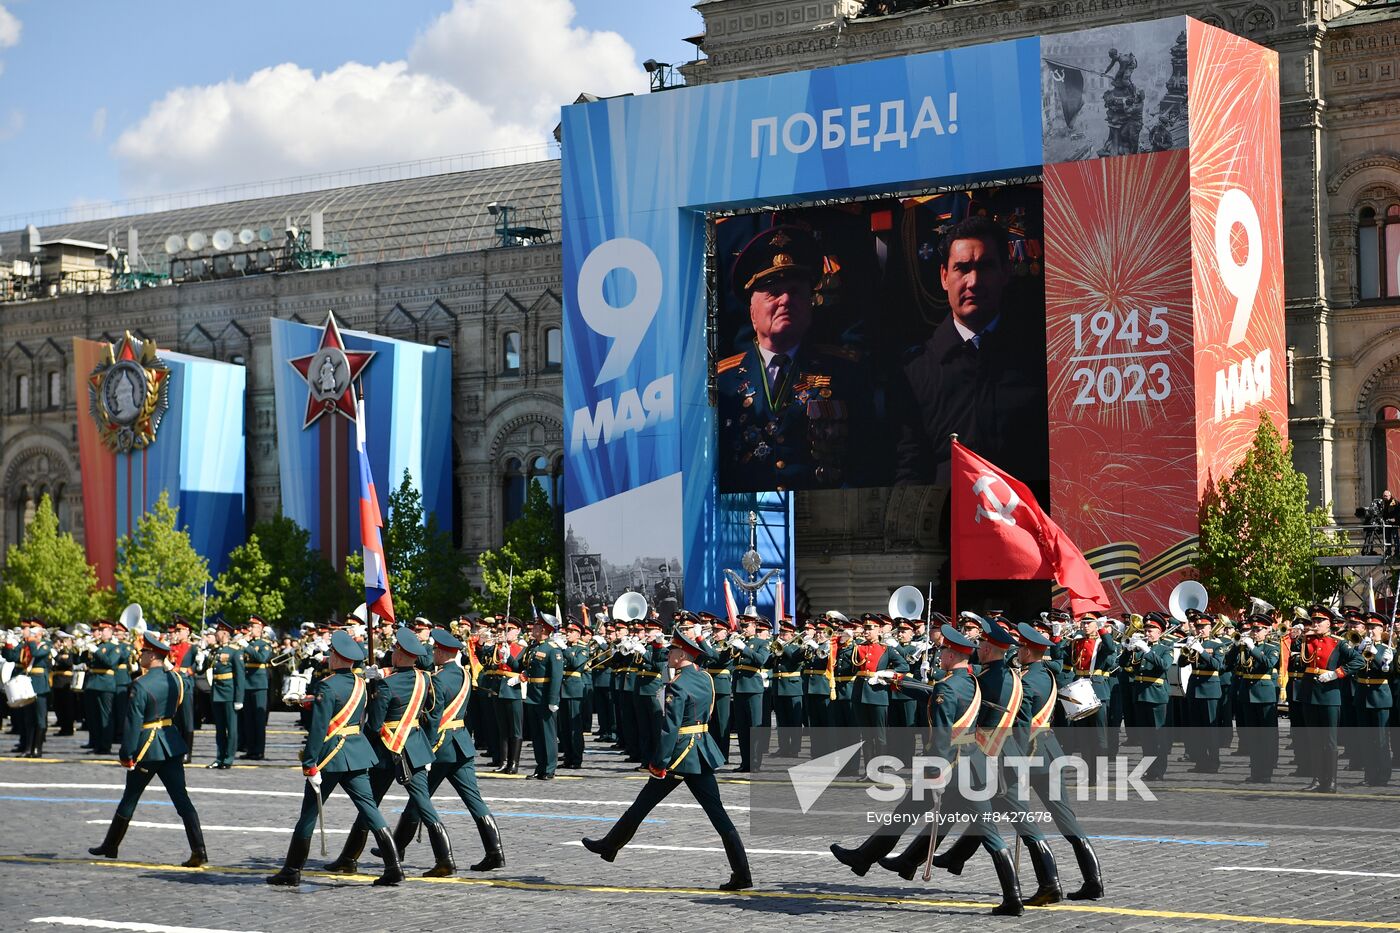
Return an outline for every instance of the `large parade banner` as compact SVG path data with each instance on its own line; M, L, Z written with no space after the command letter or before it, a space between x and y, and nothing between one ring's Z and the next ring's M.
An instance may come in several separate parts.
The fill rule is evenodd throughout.
M1021 336L1019 383L998 390L1037 403L965 444L1012 472L1046 494L1052 515L1120 594L1161 595L1194 558L1198 495L1243 453L1261 413L1283 426L1277 56L1262 48L1186 18L1174 18L575 105L563 112L566 524L587 567L643 569L658 556L682 566L687 603L718 606L721 568L738 563L738 553L720 553L733 493L946 481L947 437L926 437L922 452L905 443L912 422L950 433L938 399L923 391L912 417L894 379L903 347L936 347L948 303L927 287L941 232L964 216L995 216L1011 234L1013 305L1001 322ZM782 401L756 394L764 379L744 307L735 307L729 269L749 238L784 222L813 230L823 256L813 334L795 391L810 423L826 419L808 464L786 463L781 419L752 416ZM790 209L829 198L874 199L802 216ZM761 208L761 220L726 216Z
M76 395L87 414L79 417L77 429L81 467L86 551L101 586L113 586L118 540L132 532L142 515L165 493L178 512L177 522L215 576L225 569L230 551L245 541L245 439L244 408L246 372L244 367L172 352L127 334L114 344L74 338Z
M367 423L366 446L374 484L384 505L406 476L421 497L424 517L435 516L440 529L449 532L453 529L451 377L451 350L339 328L332 313L320 327L273 319L271 329L282 512L311 533L312 543L340 570L348 554L361 550L358 507L360 479L356 440L357 397L363 397Z

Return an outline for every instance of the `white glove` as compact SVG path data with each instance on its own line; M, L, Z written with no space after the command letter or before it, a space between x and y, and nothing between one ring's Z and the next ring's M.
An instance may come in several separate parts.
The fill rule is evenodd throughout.
M319 790L322 784L322 777L319 769L316 773L306 778L307 782L314 788Z
M548 708L551 713L556 713L560 707L558 705L549 705Z
M518 673L509 677L506 682L507 686L512 688L520 686L521 679Z
M1378 658L1378 663L1380 668L1384 670L1390 667L1394 659L1394 651L1389 648L1384 648Z
M808 649L815 649L817 646L816 640L809 636L802 641L802 647Z
M1295 624L1290 631L1291 637L1301 637L1304 632L1303 625Z
M869 681L873 684L886 683L892 680L893 672L886 670L881 670L872 673L869 677Z
M606 637L600 634L595 634L593 637L594 642L601 647L606 645L607 641Z
M1252 650L1255 646L1255 642L1251 636L1245 636L1240 639L1241 646L1248 650Z
M366 681L374 681L382 679L382 673L376 664L371 664L365 668L365 677Z
M1337 680L1338 676L1335 670L1327 670L1318 675L1318 681L1321 683L1330 683Z
M746 643L743 638L737 637L732 638L728 646L733 649L743 651L746 647Z
M1149 646L1144 640L1134 640L1131 645L1132 650L1136 653L1140 654L1147 653Z
M234 702L234 711L241 711L245 705L240 702Z
M888 647L894 648L898 645L897 639L892 636L884 639L884 644Z

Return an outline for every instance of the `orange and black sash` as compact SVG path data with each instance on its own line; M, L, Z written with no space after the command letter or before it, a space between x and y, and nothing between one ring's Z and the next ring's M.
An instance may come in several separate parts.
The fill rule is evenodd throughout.
M354 684L351 695L344 706L334 715L328 725L325 738L328 743L339 736L340 740L335 747L317 766L318 770L324 769L329 762L343 749L347 735L347 723L358 710L365 691L365 680L358 676L354 676Z
M964 744L971 739L965 737L976 719L980 711L981 699L980 685L974 677L974 695L968 707L962 715L952 724L950 734L950 745Z
M1020 675L1012 671L1013 688L1010 698L996 725L991 730L979 728L976 731L976 743L989 758L998 755L1010 733L1023 697L1023 687Z
M412 694L401 719L394 722L386 722L381 726L379 735L387 750L394 754L401 754L411 731L417 725L417 719L426 695L426 679L422 671L414 669L413 673L415 678L415 682Z
M458 716L468 697L471 683L464 670L463 682L459 691L452 701L446 707L438 722L438 737L433 749L434 753L440 748L449 732L461 727L462 723ZM455 719L456 724L452 725Z
M1049 728L1054 711L1058 696L1058 689L1053 676L1050 680L1051 688L1047 700L1040 710L1033 715L1030 722L1030 737L1032 741L1040 734Z

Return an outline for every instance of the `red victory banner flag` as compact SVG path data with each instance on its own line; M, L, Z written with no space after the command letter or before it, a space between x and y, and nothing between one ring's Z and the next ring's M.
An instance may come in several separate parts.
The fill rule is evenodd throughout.
M978 579L1051 579L1069 591L1073 615L1109 610L1110 605L1101 581L1074 543L1042 509L1027 486L959 443L955 437L952 442L951 491L951 581Z

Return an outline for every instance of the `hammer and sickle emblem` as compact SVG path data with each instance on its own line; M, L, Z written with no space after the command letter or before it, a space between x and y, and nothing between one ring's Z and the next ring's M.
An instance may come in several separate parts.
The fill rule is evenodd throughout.
M1021 502L1015 490L1008 487L1010 494L1009 500L1004 505L991 487L999 478L991 474L982 474L973 485L974 495L979 498L975 519L979 524L984 517L994 521L1004 522L1010 525L1017 524L1012 514Z

